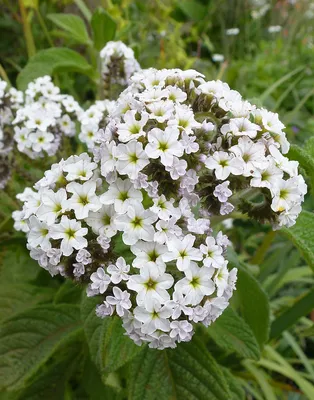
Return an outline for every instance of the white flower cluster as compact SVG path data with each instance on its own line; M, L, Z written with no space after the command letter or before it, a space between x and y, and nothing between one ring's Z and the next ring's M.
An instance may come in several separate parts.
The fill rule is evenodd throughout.
M80 114L79 121L81 125L80 129L79 138L81 142L86 143L88 149L93 149L100 129L105 128L108 122L108 116L113 112L115 105L115 101L105 100L101 101L97 101L85 111Z
M154 184L142 189L127 177L114 179L109 185L101 179L97 165L87 154L83 153L54 165L35 186L34 190L28 188L17 198L24 203L22 210L14 212L15 228L26 232L31 257L38 261L40 266L48 270L52 275L61 274L82 282L90 282L87 295L102 295L105 301L97 307L97 315L104 317L115 313L121 317L127 333L138 345L147 341L152 348L175 347L177 342L190 340L193 334L193 323L201 322L207 326L218 317L227 306L236 282L236 270L228 271L224 253L229 240L220 232L215 239L211 234L208 218L196 218L195 212L184 198L178 204L174 198L168 199L163 195L158 195L158 187ZM119 247L122 243L125 249L123 254L130 262L120 255Z
M8 154L12 148L13 144L12 136L11 131L11 124L17 110L23 102L23 93L14 88L13 87L9 88L7 82L0 79L0 155Z
M130 82L130 78L133 74L141 69L139 64L135 58L133 50L120 41L109 41L106 45L100 52L102 77L104 86L105 96L109 93L113 84L117 84L125 88Z
M81 282L89 282L87 296L101 296L103 301L97 306L96 313L101 318L113 315L120 315L127 335L138 345L148 342L150 347L161 349L175 347L177 342L191 340L195 324L201 323L207 326L219 316L227 306L236 282L236 269L228 270L228 263L224 256L229 241L220 231L215 238L210 227L210 215L229 215L236 206L256 219L270 221L274 227L293 224L299 212L306 189L305 181L297 173L297 164L283 156L289 146L277 115L256 107L241 98L240 94L219 81L206 82L201 74L191 71L150 69L134 74L131 85L121 94L105 128L98 131L93 160L85 153L54 165L35 186L35 190L28 189L18 197L24 203L22 211L14 212L15 228L27 232L30 255L53 275L59 273Z
M60 94L60 89L52 83L50 76L43 76L30 83L25 93L25 104L17 110L15 118L13 122L15 131L14 138L17 144L18 150L26 154L31 158L35 159L46 155L51 156L57 152L63 135L71 137L75 135L76 130L75 123L82 111L79 105L72 96Z
M13 148L13 135L11 123L14 118L16 111L20 106L23 101L23 93L19 91L12 87L9 88L7 82L0 79L0 189L4 189L10 177L11 173L11 164L10 153Z

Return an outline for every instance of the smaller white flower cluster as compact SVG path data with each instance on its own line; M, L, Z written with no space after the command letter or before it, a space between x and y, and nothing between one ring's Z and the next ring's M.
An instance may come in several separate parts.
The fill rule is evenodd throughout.
M108 122L108 116L114 109L116 102L108 100L97 101L85 111L80 114L79 121L81 125L80 129L79 138L81 142L86 143L88 149L93 149L100 129L105 128Z
M11 175L11 159L10 154L13 148L13 142L12 121L14 118L16 111L23 102L23 93L10 86L9 88L6 81L0 79L0 189L4 189Z
M133 74L141 69L140 65L135 58L133 50L120 41L109 41L106 45L100 52L102 77L104 86L105 98L110 91L112 85L117 84L120 86L125 87L130 83L130 78Z
M52 83L50 76L43 76L30 83L25 93L25 104L17 110L15 118L13 122L15 132L14 137L19 151L26 154L31 158L35 159L46 155L51 156L57 152L63 135L71 137L75 135L76 130L75 123L82 111L79 105L72 96L60 94L60 89Z
M11 130L11 124L14 118L16 111L21 105L23 102L23 92L19 91L13 87L9 88L7 82L0 79L0 155L8 154L11 150L13 145Z
M236 280L236 269L229 273L224 255L228 240L220 231L216 238L212 236L208 219L198 217L184 198L178 202L157 194L157 185L148 185L142 190L129 179L118 178L109 185L100 178L99 166L85 152L54 165L36 185L33 190L29 188L16 197L24 203L22 210L13 213L16 229L26 232L30 256L53 275L60 274L81 282L89 282L88 296L102 295L104 300L96 309L97 316L103 317L115 314L121 317L127 334L138 344L148 342L150 347L158 348L175 347L177 342L190 340L194 332L193 323L203 323L206 327L217 318L228 305ZM122 244L124 249L122 258L119 248Z

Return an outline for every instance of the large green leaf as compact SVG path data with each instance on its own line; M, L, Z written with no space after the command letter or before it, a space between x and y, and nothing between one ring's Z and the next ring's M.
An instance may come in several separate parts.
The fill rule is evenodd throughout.
M82 301L81 310L81 316L84 323L84 327L89 347L91 358L96 365L103 379L107 373L112 372L118 369L137 355L142 349L142 347L137 347L131 339L124 335L125 332L121 324L121 319L117 317L113 317L102 319L96 316L95 312L95 308L97 304L101 303L101 297L88 298L84 296Z
M19 388L23 386L27 380L34 376L37 372L49 358L59 347L77 336L81 330L79 307L71 305L42 305L25 311L6 321L2 325L0 329L0 388Z
M258 360L260 356L260 350L259 345L251 329L245 321L233 310L229 307L207 330L208 335L223 349L230 353L235 353L244 358L249 358Z
M100 50L104 47L107 42L113 40L115 36L117 25L113 18L102 8L100 7L95 10L92 16L91 23L93 34L94 47L98 50Z
M5 319L12 318L15 314L32 307L36 304L46 302L51 300L55 292L55 289L47 287L39 287L31 284L23 283L18 283L14 284L0 284L0 321Z
M60 13L56 14L48 14L47 17L55 24L60 28L69 33L70 37L77 42L83 44L87 44L91 43L85 24L82 18L76 15L70 14L65 14Z
M193 0L179 0L178 2L178 6L181 10L188 18L194 20L192 21L198 22L202 20L206 17L207 11L207 7L200 3L200 2Z
M236 286L237 289L236 294L239 302L241 313L243 317L253 332L261 348L267 342L269 335L270 313L268 297L257 280L249 273L245 265L239 261L234 252L229 252L228 257L230 264L238 268L238 278Z
M245 392L238 378L232 374L232 372L228 369L223 367L223 371L229 387L229 391L230 391L232 398L231 396L230 400L245 400L246 398Z
M281 230L294 244L299 250L301 254L310 267L314 270L314 214L310 212L306 211L302 211L298 218L296 223L293 227L289 228L284 228Z
M51 75L56 72L69 71L78 72L93 77L94 72L92 66L78 53L70 49L61 47L59 48L51 48L40 51L30 59L28 63L19 74L17 78L17 85L20 90L25 90L29 82L41 76L47 75Z
M194 338L192 342L179 344L177 348L172 350L165 350L161 351L145 348L129 366L130 372L128 382L128 386L129 400L185 399L194 400L224 400L230 398L230 394L228 389L228 385L221 368L207 350L201 341Z

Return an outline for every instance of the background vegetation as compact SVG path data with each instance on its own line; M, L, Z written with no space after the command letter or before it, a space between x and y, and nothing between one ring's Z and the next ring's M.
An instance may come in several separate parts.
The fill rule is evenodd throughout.
M11 212L17 208L15 194L34 183L43 173L45 166L25 161L22 170L16 170L7 190L0 192L0 325L0 399L150 399L242 399L291 400L314 399L314 277L314 224L312 191L314 180L314 30L314 2L309 0L272 1L254 0L149 0L145 1L123 0L86 1L80 0L2 0L0 18L1 78L24 90L30 80L45 74L51 74L64 93L70 93L86 107L97 99L99 80L97 53L108 40L121 40L133 48L142 67L196 69L205 74L207 79L222 79L252 102L278 112L285 125L291 147L289 157L299 161L310 190L306 198L304 209L295 227L277 232L246 219L226 220L223 227L235 246L229 255L230 263L239 267L238 287L230 308L209 329L200 329L191 343L179 345L175 350L160 351L137 347L124 335L117 319L101 320L94 315L95 300L85 298L84 289L60 278L53 279L30 258L25 247L25 236L13 232ZM238 28L238 34L230 36L230 28ZM84 149L76 146L78 152Z

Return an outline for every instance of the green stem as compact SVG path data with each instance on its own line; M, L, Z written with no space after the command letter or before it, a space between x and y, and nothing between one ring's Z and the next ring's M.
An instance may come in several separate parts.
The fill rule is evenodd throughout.
M23 0L19 0L19 4L20 10L23 26L24 35L26 43L27 50L28 56L29 58L33 56L36 52L36 49L30 24L29 23L27 13L24 4Z
M263 261L267 252L273 241L276 235L276 232L271 230L265 236L263 241L261 245L257 250L253 257L251 258L250 263L251 264L260 265Z
M5 70L1 64L0 65L0 77L7 82L9 86L12 86L10 81L7 75Z
M48 42L51 47L54 47L54 44L47 28L44 19L42 17L40 12L38 8L35 8L36 15L41 26L43 30L45 35Z

